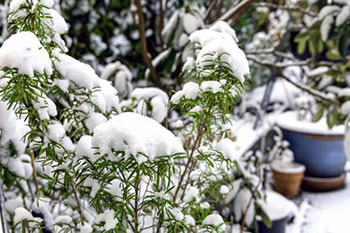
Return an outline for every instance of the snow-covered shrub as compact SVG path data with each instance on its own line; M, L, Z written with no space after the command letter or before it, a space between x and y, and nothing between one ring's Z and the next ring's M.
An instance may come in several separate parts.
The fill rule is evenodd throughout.
M234 31L223 22L211 28L206 42L201 43L201 48L193 54L196 65L184 75L189 80L180 91L174 94L171 99L173 109L180 111L180 116L188 124L178 128L178 138L159 123L167 120L168 110L168 96L164 91L154 88L134 89L130 95L131 99L119 103L118 90L121 98L127 98L131 89L131 72L118 62L104 71L104 79L100 79L91 67L64 53L68 50L60 36L67 31L68 26L58 12L52 9L54 2L50 0L32 1L11 1L9 21L14 32L4 43L0 50L1 83L0 90L0 105L1 167L1 177L6 185L5 191L7 220L15 231L36 232L49 229L54 232L207 232L224 232L227 226L221 215L223 201L231 188L233 190L231 171L236 168L235 155L230 152L230 139L226 138L227 132L221 126L229 120L228 115L239 96L244 92L243 83L249 69L244 53L237 47ZM210 40L224 42L220 48L212 47ZM185 30L189 33L197 29L186 25ZM191 46L197 46L195 39L190 41ZM206 55L212 59L203 60ZM106 80L113 80L115 86Z

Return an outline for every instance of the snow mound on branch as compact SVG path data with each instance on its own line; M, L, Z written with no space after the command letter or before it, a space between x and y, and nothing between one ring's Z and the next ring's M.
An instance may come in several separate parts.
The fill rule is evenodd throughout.
M235 76L243 83L245 79L244 76L249 74L249 65L246 57L243 51L237 46L235 32L227 23L223 22L219 22L208 29L199 30L195 32L190 35L189 40L194 44L199 44L201 48L197 56L196 60L196 64L199 69L203 68L208 65L211 65L214 60L220 57L221 62L224 62L232 71Z
M162 38L163 38L165 43L168 43L170 41L171 37L175 30L179 20L180 12L178 9L177 11L175 11L169 20L165 25L161 33Z
M120 97L123 98L128 97L128 96L132 89L132 83L131 85L132 78L132 74L130 70L125 65L121 64L122 63L118 61L107 65L106 66L103 70L101 75L101 79L109 80L113 82L114 86L117 90Z
M218 214L216 213L208 215L203 221L203 224L206 225L211 225L219 227L220 225L220 229L221 231L225 230L226 226L225 226L223 218Z
M343 6L342 10L341 11L338 15L336 19L336 25L337 27L340 26L346 22L346 20L350 20L350 2L348 2L347 5Z
M58 58L55 62L55 67L61 74L65 79L55 83L62 89L67 89L68 86L74 89L85 88L92 92L92 103L97 107L103 112L109 112L114 109L119 110L119 99L117 90L113 87L109 81L99 78L95 72L90 66L79 61L67 55L61 53L57 51L54 51L54 56ZM99 121L95 122L94 119L102 119L99 117L91 117L90 125L92 129ZM89 107L88 109L84 112L89 113ZM66 79L69 83L64 82Z
M231 139L227 139L229 138L225 138L221 140L220 140L216 146L216 150L220 151L223 155L224 156L229 159L234 160L236 159L235 151L234 150L235 146Z
M211 30L219 32L226 33L231 35L235 41L235 42L239 42L238 41L235 30L230 27L227 23L223 21L219 21L209 28Z
M79 86L87 88L88 90L92 90L93 87L97 87L100 83L100 79L99 78L93 69L88 65L79 61L68 55L63 54L56 51L54 51L54 55L59 59L55 61L55 66L56 68L65 78Z
M223 84L217 81L205 81L203 82L202 82L200 87L203 92L210 92L214 93L214 94L219 92L223 92L223 89L221 87L222 85Z
M199 96L200 90L199 85L196 83L192 82L188 82L184 85L183 89L183 93L185 97L189 99L193 99L197 98L198 94Z
M15 224L24 220L28 220L29 221L34 220L34 218L30 212L22 207L20 207L15 210L14 222Z
M150 104L152 107L151 117L158 122L162 122L165 118L167 116L168 108L169 97L168 96L165 92L160 89L151 87L149 88L137 88L131 93L131 97L135 98L138 102L137 111L137 113L144 115L147 115L147 106L145 101L150 101Z
M42 74L47 73L45 74L52 75L52 70L51 61L48 53L43 47L37 37L31 32L24 31L13 35L8 39L4 43L0 49L0 67L17 68L19 73L28 75L30 77L34 77L34 70Z
M27 7L31 6L27 4L30 2L26 0L12 0L11 2L10 0L9 13L11 14L9 18L10 20L14 20L18 18L25 17L28 15L27 11L24 9L20 9L24 6ZM49 8L53 6L54 4L54 0L40 0L40 5L42 5ZM38 3L38 1L32 1L31 11L33 11Z
M4 145L5 144L10 140L11 140L16 149L18 155L22 155L23 154L28 143L26 139L24 141L24 135L26 135L30 130L29 126L26 125L23 119L18 119L12 110L7 110L8 106L5 102L1 101L0 102L0 134L1 136L0 145Z
M49 18L43 18L45 24L47 24L52 30L58 34L63 34L67 32L68 30L68 26L65 20L64 19L56 10L52 9L48 9L43 12L47 15L51 17Z
M137 99L137 100L142 99L151 99L159 95L166 104L168 101L168 96L165 92L158 88L154 88L150 87L151 88L137 88L132 92L131 96Z
M33 107L36 109L39 115L39 117L41 120L50 119L50 115L52 116L56 116L57 114L57 109L55 103L43 93L39 93L38 91L38 95L40 95L40 96L36 101L32 100Z
M94 223L98 224L102 222L106 222L105 223L103 227L105 231L107 231L113 229L118 222L118 220L119 219L115 218L115 214L114 210L108 210L103 213L98 215L94 220Z
M173 134L154 120L148 117L143 116L136 113L126 112L128 113L122 113L114 117L110 120L98 126L94 129L92 141L92 146L100 148L99 149L100 154L107 154L112 157L114 156L112 153L112 148L116 151L124 151L126 156L132 155L135 156L138 162L143 162L146 158L143 156L136 157L141 153L147 155L151 161L156 157L174 154L184 151L181 143Z
M332 25L334 21L334 17L332 15L328 15L328 17L327 15L323 21L322 20L321 29L321 36L323 41L326 41L328 39L329 33L332 27Z
M327 16L331 14L337 13L340 9L340 7L335 5L325 5L327 6L323 7L319 13L318 17L322 20L323 19Z
M8 110L7 109L7 105L5 102L1 101L0 102L0 129L1 137L0 144L4 144L9 140L10 140L15 133L16 127L14 127L16 121L16 117L14 113L12 111Z
M183 17L183 25L185 32L189 34L197 30L200 25L200 23L196 17L190 13L186 13Z

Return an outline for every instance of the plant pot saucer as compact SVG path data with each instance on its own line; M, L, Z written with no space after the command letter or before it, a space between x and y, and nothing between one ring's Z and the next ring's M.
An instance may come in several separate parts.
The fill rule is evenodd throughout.
M343 172L340 176L329 178L322 178L316 177L304 176L302 186L303 189L309 191L314 191L318 192L323 191L329 191L338 189L343 187L346 176L346 172Z

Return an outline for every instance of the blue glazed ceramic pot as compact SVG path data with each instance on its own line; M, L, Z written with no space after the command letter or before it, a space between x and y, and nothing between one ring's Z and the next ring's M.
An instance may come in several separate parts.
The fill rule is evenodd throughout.
M323 135L309 134L287 130L282 128L282 132L285 140L289 141L290 147L294 154L295 161L302 164L306 166L306 176L325 178L336 177L341 175L344 169L346 161L346 157L343 146L343 135Z

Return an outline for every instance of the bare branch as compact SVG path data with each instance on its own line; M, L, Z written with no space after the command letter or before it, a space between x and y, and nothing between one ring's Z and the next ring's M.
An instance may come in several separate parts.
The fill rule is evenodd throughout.
M164 88L160 81L160 78L157 73L148 54L147 43L145 33L145 28L144 17L143 15L141 1L139 0L133 0L135 1L131 1L131 5L135 3L137 10L137 18L135 14L135 13L132 12L133 19L134 23L138 28L140 39L142 54L143 59L147 67L149 68L151 76L156 84L159 88L164 89Z
M268 66L268 67L277 69L277 72L279 76L292 84L302 90L312 95L318 99L335 105L340 106L340 103L336 100L329 97L323 93L314 89L310 87L294 81L288 77L283 74L283 68L285 68L291 66L296 66L307 65L311 63L311 60L299 61L284 63L273 63L265 62L261 61L254 56L247 56L248 59L260 65L264 66Z
M220 17L223 5L223 0L220 0L219 5L216 11L216 19L218 19Z
M35 163L35 160L34 153L32 150L30 153L31 161L31 163L33 171L33 178L36 190L36 194L38 198L39 197L40 191L38 183L37 174Z
M246 55L256 55L267 54L271 54L284 58L295 61L297 59L293 56L287 53L284 53L280 51L278 51L272 48L269 49L259 50L252 51L248 51L247 50Z
M281 70L278 70L278 75L282 78L289 82L300 89L312 95L316 98L322 101L323 101L340 106L340 104L337 100L330 98L326 95L325 94L314 89L310 87L294 81L289 78L290 77L285 76Z
M263 66L267 66L277 68L284 68L292 66L300 66L307 65L311 63L311 61L310 59L302 61L284 62L273 63L261 61L255 56L248 55L247 58L247 59L252 61L258 64Z
M163 0L159 0L159 14L158 31L158 35L160 40L161 46L162 51L164 48L164 43L161 33L163 29L164 23L164 15L163 4Z
M309 11L304 8L296 6L290 6L274 4L272 3L261 2L257 3L254 3L254 6L257 7L265 7L273 9L277 9L293 11L299 11L301 13L314 17L318 16L317 15L316 13Z
M215 8L217 1L218 0L212 0L210 6L209 6L204 18L204 22L209 23L211 23L211 13L214 8Z
M239 3L236 7L232 8L219 18L218 17L217 21L225 21L229 23L230 24L234 25L237 21L246 11L251 5L252 4L254 0L243 0L243 1Z

